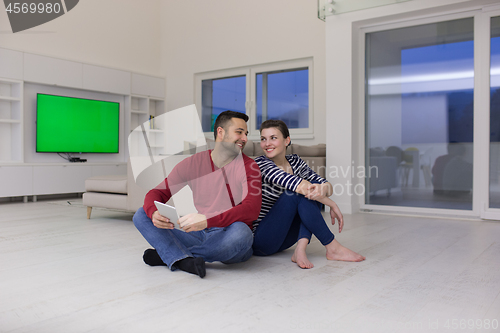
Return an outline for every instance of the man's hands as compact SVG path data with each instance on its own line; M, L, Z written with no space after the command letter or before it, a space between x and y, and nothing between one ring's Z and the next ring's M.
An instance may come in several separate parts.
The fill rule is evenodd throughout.
M162 229L174 229L175 226L174 225L167 217L163 216L157 211L155 211L152 216L152 221L155 227Z
M338 206L332 201L333 204L331 204L329 205L330 209L330 214L332 222L332 225L335 225L335 219L337 219L339 224L339 233L342 231L344 224L343 216Z
M180 218L178 222L181 229L187 232L203 230L203 229L207 228L207 219L205 215L196 213L192 213L184 216Z
M197 231L207 228L207 220L206 215L194 213L185 215L175 222L180 226L180 228L186 232ZM174 223L170 221L167 217L162 216L158 211L155 211L152 216L152 221L154 225L158 228L163 229L175 229Z

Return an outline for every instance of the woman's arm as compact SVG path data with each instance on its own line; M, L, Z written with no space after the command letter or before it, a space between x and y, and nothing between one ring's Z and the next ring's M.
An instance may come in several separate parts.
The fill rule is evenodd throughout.
M303 195L312 200L316 200L331 196L333 193L333 186L313 171L298 155L294 155L295 161L291 163L297 163L298 165L297 175L290 174L277 167L275 163L263 156L261 156L255 159L261 171L263 180L265 182L279 185L287 189ZM322 182L318 184L313 184L307 179Z
M291 191L298 192L297 187L305 180L300 177L288 173L279 168L274 162L264 156L260 156L255 159L255 161L258 165L260 169L262 175L262 179L263 183L274 184L278 185L286 189ZM307 185L311 184L307 181ZM306 186L302 183L302 187ZM305 190L302 191L306 194Z
M329 198L327 197L317 200L317 201L322 203L330 207L330 213L332 224L333 225L335 225L335 219L337 219L339 224L339 233L342 231L344 224L343 216L339 208L335 202Z
M295 192L303 195L306 196L309 194L309 189L312 184L308 181L306 179L302 179L297 187Z
M303 179L308 181L302 186L309 185L300 193L305 195L308 199L315 200L322 198L331 196L333 193L333 188L331 184L325 179L319 175L310 168L305 161L301 159L299 155L293 154L291 164L293 164L294 173Z
M328 182L324 182L326 183L319 184L313 183L315 184L310 184L307 189L307 194L305 194L306 198L318 201L318 199L321 199L326 197L330 197L333 193L333 189L332 185Z

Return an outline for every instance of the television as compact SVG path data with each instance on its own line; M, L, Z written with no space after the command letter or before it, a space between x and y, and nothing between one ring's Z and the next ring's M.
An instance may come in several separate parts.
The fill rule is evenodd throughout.
M37 93L36 131L36 152L45 153L119 153L119 122L120 104L115 102L60 96Z

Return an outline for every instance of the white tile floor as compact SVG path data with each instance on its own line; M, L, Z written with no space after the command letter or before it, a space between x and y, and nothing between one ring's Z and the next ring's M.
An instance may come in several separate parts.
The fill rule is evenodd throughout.
M346 216L346 228L337 238L342 244L367 256L367 261L360 263L329 262L325 259L323 247L316 239L310 244L308 254L315 267L310 270L302 270L290 261L291 250L266 258L254 257L245 263L234 265L208 264L207 275L204 279L180 271L172 272L163 267L150 267L143 264L141 256L148 244L134 228L130 214L95 209L91 220L86 220L86 209L78 204L70 205L39 202L0 204L0 332L99 332L299 332L494 332L493 326L500 321L500 222L470 221L362 214Z

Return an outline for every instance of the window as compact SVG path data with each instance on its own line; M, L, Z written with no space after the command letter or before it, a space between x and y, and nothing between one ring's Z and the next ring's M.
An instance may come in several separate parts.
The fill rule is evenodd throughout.
M202 80L202 127L204 132L213 132L215 120L222 111L229 110L245 113L246 89L246 76L236 76L236 77Z
M256 76L256 92L257 110L256 114L257 120L255 129L259 129L259 125L264 121L270 119L279 119L284 121L290 129L301 128L308 128L309 99L308 72L308 68L303 68L283 71L259 73Z
M297 60L210 72L195 74L195 81L196 87L195 92L196 104L202 123L204 133L213 132L213 125L217 116L223 111L230 110L246 113L249 117L248 127L249 135L252 139L258 138L260 125L263 121L270 119L279 119L284 121L288 126L292 135L302 134L304 138L312 136L313 113L312 100L312 58Z

